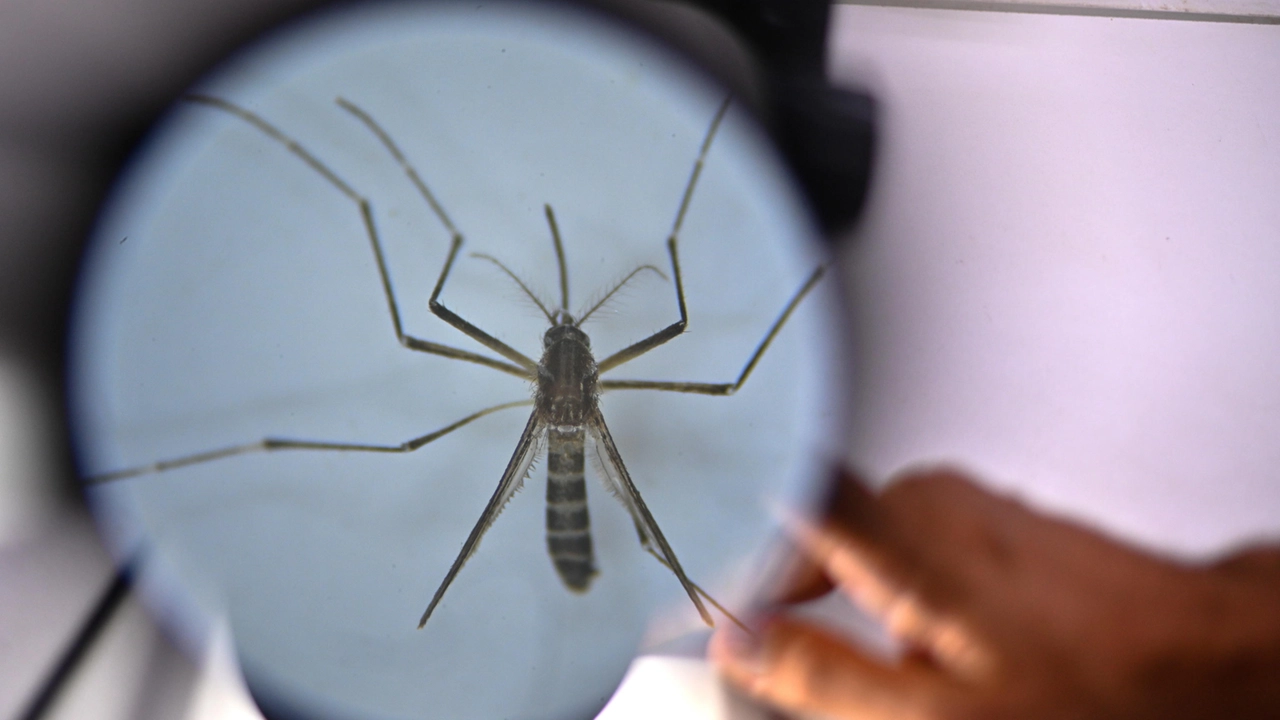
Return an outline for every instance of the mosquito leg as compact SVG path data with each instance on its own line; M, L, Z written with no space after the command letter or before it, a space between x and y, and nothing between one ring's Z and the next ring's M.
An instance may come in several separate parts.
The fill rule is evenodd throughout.
M374 219L370 202L357 192L331 169L292 138L257 114L220 98L196 94L185 96L188 101L209 106L227 113L251 125L271 139L282 145L335 188L357 205L363 224L372 247L397 342L409 349L476 363L527 379L531 376L527 368L522 364L513 365L468 351L412 337L404 333L397 303L380 239Z
M604 477L611 485L611 489L631 514L643 546L663 559L664 563L676 576L706 624L714 628L714 622L702 601L699 592L684 571L677 558L628 473L603 417L597 409L589 420L589 426L597 442L597 454L606 470Z
M756 634L751 629L720 603L700 586L696 583L690 581L690 583L698 593L724 615L750 635ZM641 535L641 541L645 550L657 560L661 564L669 570L672 569L670 564L660 555L654 550L652 546L646 543L643 535Z
M422 629L465 563L474 553L481 539L496 519L498 515L521 485L539 448L539 442L545 430L537 410L531 415L514 452L494 492L456 558L420 619L418 629Z
M683 333L687 326L687 312L677 254L676 241L674 236L667 242L675 283L680 319L663 329L601 360L598 365L599 372L603 373L615 367L631 360L667 342Z
M724 100L709 126L682 197L667 243L673 274L680 319L650 336L607 357L598 364L601 373L631 360L667 342L683 333L687 327L688 318L677 249L679 234L696 186L712 143L731 101L731 95Z
M696 184L699 178L712 143L732 100L732 96L727 96L714 116L705 136L680 203L670 236L670 240L674 243L678 236L693 195Z
M337 97L336 103L363 123L380 141L400 166L417 189L452 238L461 239L461 234L456 228L441 205L422 179L414 166L410 163L388 133L363 109L342 97Z
M451 244L450 251L429 301L429 307L432 313L465 334L523 368L527 377L535 378L538 370L537 363L459 316L444 306L438 299L462 243L462 237L457 235Z
M654 548L650 536L645 528L646 521L639 513L635 506L623 498L625 491L617 474L610 470L604 469L610 485L610 489L622 500L633 520L641 546L663 566L675 573L671 564L660 554ZM696 592L710 603L723 614L749 634L755 635L753 631L697 583L689 579L689 584Z
M764 353L798 305L817 283L825 272L825 267L819 265L788 303L760 342L735 381L730 383L675 382L665 381L619 380L604 379L598 384L602 390L656 390L711 395L732 395L743 385Z
M150 464L87 477L84 482L91 485L156 473L187 466L196 465L239 455L286 450L308 450L389 453L404 453L411 452L482 417L502 410L533 404L532 399L504 403L480 410L440 429L397 445L384 445L275 438L268 438L255 442L187 455Z
M522 354L459 316L438 302L438 298L464 239L448 217L434 195L422 180L419 174L390 136L368 113L344 98L337 98L337 104L361 122L374 134L405 172L451 236L450 250L430 299L429 306L433 314L523 369L524 373L515 373L527 378L536 376L537 364ZM381 253L379 249L379 261L382 268Z

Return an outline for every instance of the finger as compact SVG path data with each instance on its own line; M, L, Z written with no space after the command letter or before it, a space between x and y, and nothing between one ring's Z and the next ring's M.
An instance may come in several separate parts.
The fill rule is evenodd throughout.
M780 604L797 604L807 602L825 596L835 588L835 584L827 575L821 567L805 556L800 558L789 582L783 586L776 598L776 602Z
M781 603L798 602L825 594L834 586L843 585L848 589L859 590L867 584L872 595L876 595L873 575L854 567L846 568L837 560L832 562L844 545L856 545L866 550L881 543L874 539L880 534L877 499L868 488L852 471L840 467L833 475L825 499L817 504L816 519L811 519L782 506L774 507L775 514L787 533L789 542L780 583L774 599ZM832 574L832 569L846 571L847 578ZM863 598L874 606L874 597Z
M1210 567L1221 573L1260 577L1280 577L1280 546L1274 545L1253 545L1238 550L1219 560Z
M877 559L875 550L863 540L848 535L830 523L814 522L793 514L784 514L782 518L783 525L794 543L816 568L853 598L856 603L877 618L883 617L895 599L902 594L901 584L882 559Z
M911 575L906 573L886 518L877 498L855 473L846 469L838 469L818 518L813 520L782 508L778 509L779 518L800 556L807 558L809 578L798 572L795 583L800 586L818 572L849 593L856 602L875 617L882 618L897 597L903 594L901 577Z
M842 587L852 592L867 609L877 614L882 613L907 584L907 579L921 576L912 543L903 541L892 512L858 475L848 469L841 469L836 474L823 512L817 522L796 521L795 516L783 519L795 542Z
M783 550L782 569L777 573L778 580L774 587L768 589L757 604L764 607L802 603L826 595L835 587L835 583L827 575L825 569L788 539Z
M845 540L882 578L916 594L933 609L954 614L970 614L1021 569L1027 547L1043 536L1045 523L1017 501L991 493L954 468L938 466L910 470L895 477L881 494L873 495L849 473L838 486L822 528Z
M714 635L707 653L727 678L753 696L789 711L811 713L834 718L857 718L861 720L897 720L951 717L962 699L958 687L926 665L909 662L892 667L871 660L852 647L816 627L787 619L773 618L751 636L736 628L725 628Z
M815 561L811 554L793 542L788 542L783 551L784 559L776 588L764 599L761 605L794 604L814 599L830 592L837 584L828 575L821 563ZM856 515L860 507L874 505L875 499L862 481L847 469L839 468L832 475L826 497L817 503L816 511L822 519ZM785 523L788 516L786 509L778 509ZM854 497L845 498L846 494Z
M829 488L827 497L820 510L822 520L838 527L848 533L869 541L879 540L885 531L885 514L877 496L866 481L857 473L849 468L841 467L836 470Z
M988 678L995 668L994 657L954 609L936 602L926 594L928 583L945 584L945 580L920 576L920 565L908 565L910 554L893 544L893 535L882 516L876 518L856 490L852 493L841 491L836 494L843 496L833 505L837 513L850 506L848 498L861 505L858 531L850 532L848 523L838 519L816 523L794 515L783 515L783 522L797 546L862 609L881 622L891 634L909 646L914 646L957 675L970 679Z

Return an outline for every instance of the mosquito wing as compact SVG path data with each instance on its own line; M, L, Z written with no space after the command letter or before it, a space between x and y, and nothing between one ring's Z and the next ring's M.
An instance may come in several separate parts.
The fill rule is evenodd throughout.
M656 557L675 574L705 622L713 627L714 623L699 595L699 589L687 576L629 475L618 449L598 408L588 420L588 429L593 441L600 467L602 479L612 494L619 499L631 515L643 547Z
M450 569L421 617L418 628L422 628L465 563L475 553L481 539L513 496L520 488L541 448L545 434L545 425L536 409L531 415L497 487Z

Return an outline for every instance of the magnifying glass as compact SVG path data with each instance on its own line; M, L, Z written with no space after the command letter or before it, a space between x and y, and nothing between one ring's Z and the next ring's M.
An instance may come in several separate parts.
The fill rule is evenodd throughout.
M636 652L706 636L709 623L733 622L753 593L775 533L773 506L803 504L840 441L835 282L807 211L774 150L741 102L668 49L595 13L560 5L439 3L362 5L317 16L239 55L175 106L115 190L84 261L71 337L70 404L82 475L109 544L120 560L139 558L139 587L170 629L198 648L225 617L253 695L268 715L283 717L589 718L606 702Z

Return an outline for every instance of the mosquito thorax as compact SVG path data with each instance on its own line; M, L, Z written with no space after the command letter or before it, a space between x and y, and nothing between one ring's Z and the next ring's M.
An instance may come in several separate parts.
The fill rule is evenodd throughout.
M557 425L581 425L595 408L598 391L598 372L587 334L572 323L556 323L544 335L544 352L539 365L537 383L537 406L546 408L550 420Z

